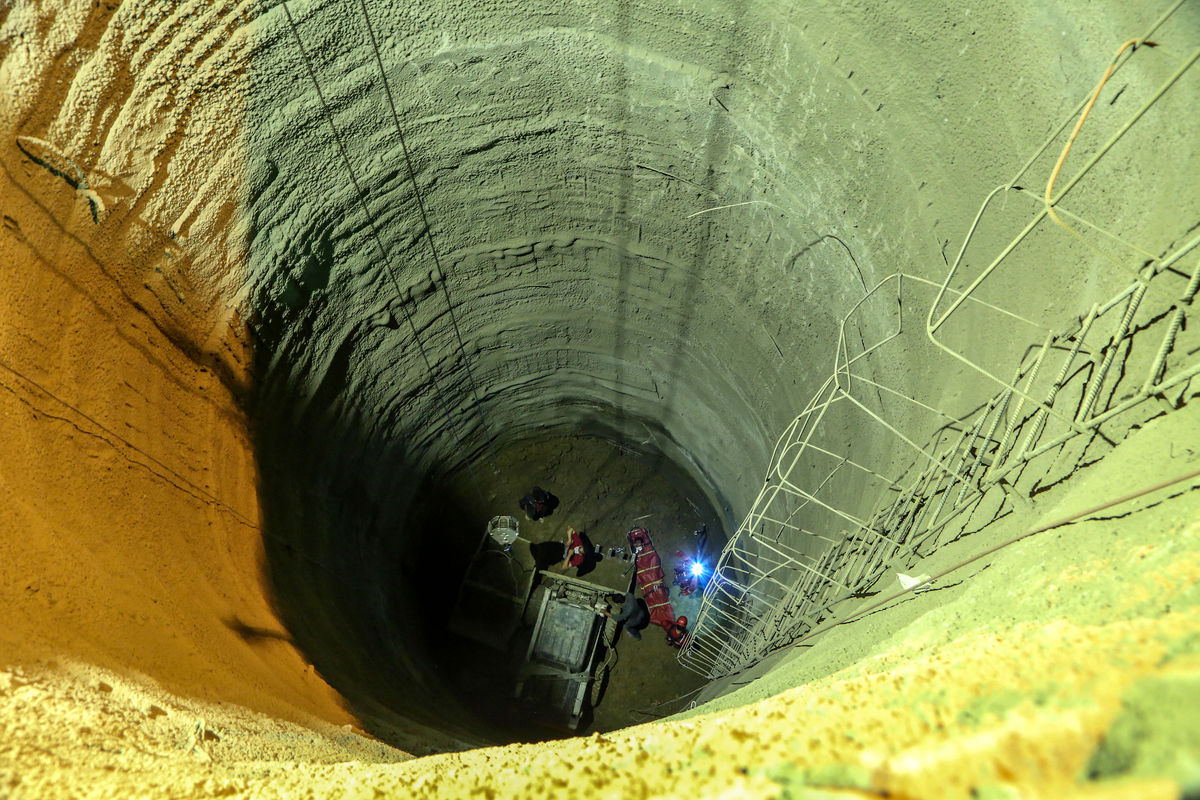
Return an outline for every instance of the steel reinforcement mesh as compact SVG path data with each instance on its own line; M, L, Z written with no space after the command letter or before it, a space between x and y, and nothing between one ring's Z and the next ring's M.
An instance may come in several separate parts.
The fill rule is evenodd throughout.
M1199 221L1182 214L1166 248L1139 240L1139 224L1115 213L1109 201L1130 180L1148 180L1175 166L1150 159L1138 140L1161 135L1163 121L1185 119L1197 93L1198 32L1170 21L1183 2L1177 2L1142 36L1122 44L1097 85L1010 180L987 194L941 284L897 271L872 286L841 319L827 379L777 441L761 492L720 556L679 661L710 679L729 674L796 640L829 618L836 604L867 591L884 577L908 569L941 545L970 534L1071 477L1077 469L1100 458L1135 424L1185 403L1200 365L1200 339L1193 302L1200 287ZM1106 301L1075 309L1007 307L995 298L1030 295L1027 287L1080 279L1099 264L1112 292ZM1113 76L1120 73L1128 113L1115 113Z

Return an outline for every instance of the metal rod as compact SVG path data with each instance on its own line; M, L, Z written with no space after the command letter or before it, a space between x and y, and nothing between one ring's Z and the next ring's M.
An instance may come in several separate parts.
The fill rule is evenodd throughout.
M1101 365L1091 379L1083 402L1076 417L1076 423L1085 424L1109 369L1125 337L1134 316L1147 289L1147 283L1139 282L1130 297L1126 310L1116 331L1110 340L1109 348Z
M1142 395L1148 395L1161 372L1167 357L1173 347L1175 338L1180 328L1185 315L1185 306L1189 305L1200 288L1200 261L1183 293L1174 305L1174 310L1166 332L1146 380L1142 388Z
M981 485L986 485L990 483L988 472L995 471L999 472L1006 457L1009 442L1017 428L1022 423L1021 414L1026 397L1032 390L1041 366L1053 340L1053 335L1048 335L1043 344L1028 374L1025 385L1025 391L1019 398L1001 441L997 448L993 465L984 475L981 480ZM1049 401L1041 405L1049 407ZM1045 410L1040 405L1039 410Z

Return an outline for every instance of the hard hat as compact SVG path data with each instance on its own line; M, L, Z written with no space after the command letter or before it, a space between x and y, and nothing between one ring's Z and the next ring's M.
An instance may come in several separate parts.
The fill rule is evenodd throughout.
M676 624L682 627L686 627L688 623L687 616L681 616L676 619Z

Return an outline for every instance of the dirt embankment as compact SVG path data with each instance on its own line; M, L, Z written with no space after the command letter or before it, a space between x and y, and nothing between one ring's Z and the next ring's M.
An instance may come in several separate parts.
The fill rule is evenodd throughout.
M168 690L196 698L234 703L289 719L351 723L338 698L288 640L264 589L256 471L241 404L249 380L249 346L228 287L236 286L237 247L226 248L226 264L197 263L175 219L198 228L214 225L221 207L238 196L236 147L216 147L216 132L201 136L202 114L180 111L201 92L177 71L204 54L192 51L196 35L139 44L136 19L119 20L116 5L75 2L53 9L22 3L1 15L8 35L0 64L0 210L0 607L0 667L11 668L76 660L147 676ZM171 179L185 162L197 173L225 178L205 197L207 212L194 209L198 188ZM228 100L236 105L236 69L196 63L193 71L230 89ZM156 82L174 98L165 111L145 95ZM136 87L129 74L133 61L145 72Z

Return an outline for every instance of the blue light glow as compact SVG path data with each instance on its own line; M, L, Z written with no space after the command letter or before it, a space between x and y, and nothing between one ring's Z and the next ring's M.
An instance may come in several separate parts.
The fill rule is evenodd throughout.
M698 561L696 561L691 564L690 571L692 575L698 577L703 575L705 568L703 564Z

